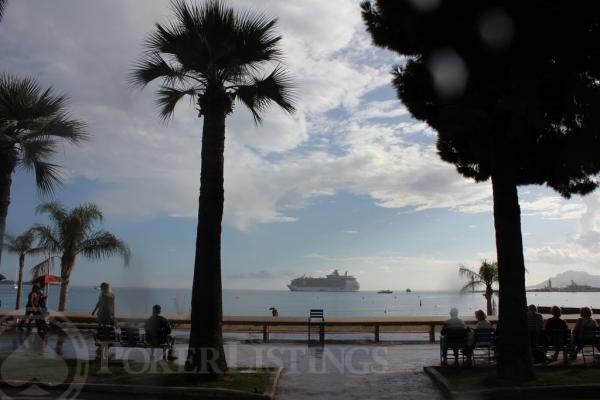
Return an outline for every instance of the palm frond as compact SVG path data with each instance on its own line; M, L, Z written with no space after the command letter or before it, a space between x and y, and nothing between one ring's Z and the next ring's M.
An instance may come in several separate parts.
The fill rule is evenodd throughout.
M37 224L32 229L36 236L38 240L38 248L43 249L51 254L60 252L63 247L59 236L50 226Z
M54 148L56 144L54 140L46 137L41 137L30 137L29 140L19 140L19 145L21 153L21 157L22 161L25 166L32 166L33 162L37 160L43 160L49 158L54 154L55 150Z
M482 281L486 283L486 285L490 286L494 283L498 281L498 267L497 262L487 262L487 260L483 260L479 270L479 274Z
M54 263L51 262L52 258L53 257L49 257L39 263L31 268L30 272L32 275L32 280L37 278L41 276L51 274L56 267Z
M171 86L180 83L185 82L188 77L180 65L176 65L169 63L158 53L154 52L155 53L148 54L146 58L139 60L130 73L130 83L134 86L144 87L145 86L156 79L162 78L165 85Z
M50 139L39 139L24 141L20 143L21 155L20 165L26 169L35 171L36 182L36 186L41 193L52 193L55 187L61 182L60 169L58 165L50 163L45 160L54 153L55 141Z
M235 51L230 52L228 60L223 66L245 66L251 70L258 71L261 65L267 62L280 62L283 57L283 53L279 45L281 38L275 31L277 19L268 17L262 14L248 11L238 13L236 17L233 41Z
M462 293L472 290L474 290L484 283L483 282L479 280L469 280L460 290L461 294Z
M38 190L42 193L52 193L56 187L61 184L60 168L58 165L45 162L41 161L34 161L33 164L33 168L35 172L36 184Z
M465 277L467 277L469 279L475 278L478 279L480 278L478 273L470 269L463 265L460 265L459 268L459 275Z
M60 138L77 145L78 144L89 139L89 135L86 129L86 124L83 122L72 118L67 114L63 112L55 114L57 115L48 121L45 126L44 125L38 134L48 137Z
M468 279L465 284L460 290L461 294L470 290L475 290L479 286L483 284L481 277L478 273L470 269L463 265L459 265L459 275Z
M260 123L262 119L261 115L273 102L289 113L295 112L293 91L294 85L292 79L279 65L271 74L262 79L255 78L251 84L238 86L235 92L236 98L250 110L256 123Z
M19 243L18 242L16 238L12 235L8 233L5 233L4 238L4 240L2 244L2 247L9 252L17 254L20 253Z
M67 217L68 213L66 209L58 202L46 202L48 203L43 203L36 207L36 212L40 214L48 214L53 221L57 224L61 224ZM37 233L39 225L34 227Z
M157 93L158 97L156 102L160 109L160 115L163 120L167 120L173 115L175 107L180 100L186 95L193 96L198 92L196 88L191 88L183 90L178 89L173 87L161 86Z
M0 120L10 120L18 122L20 130L27 130L32 121L42 118L47 120L64 111L68 98L64 95L56 94L52 87L43 90L39 82L32 78L19 78L6 73L0 76Z
M105 231L99 231L94 233L88 238L79 244L78 253L80 253L89 259L94 260L100 260L113 255L119 255L123 258L125 266L129 264L131 253L127 245L112 234Z
M55 93L54 89L50 87L43 89L37 80L30 78L20 78L7 74L1 74L0 80L0 141L10 143L18 153L21 165L30 170L34 169L38 188L42 193L51 192L59 181L58 166L50 161L54 153L59 139L76 144L88 138L84 123L71 118L66 110L68 100L67 96Z
M73 209L70 214L72 218L73 217L77 218L82 226L91 226L94 222L103 222L103 214L100 208L96 205L92 203L86 203Z
M275 34L276 20L257 13L247 12L237 13L220 0L208 0L199 5L183 0L175 0L170 3L175 16L172 22L165 24L156 24L156 29L149 35L144 44L144 54L132 70L131 78L135 85L143 86L160 77L163 84L157 95L162 119L170 118L178 101L186 94L200 94L210 86L219 89L227 85L241 88L240 101L248 105L256 121L260 122L260 115L268 103L275 102L290 113L294 109L291 91L291 81L280 65L266 78L256 79L253 75L263 71L263 63L279 61L282 54L279 44L281 37Z

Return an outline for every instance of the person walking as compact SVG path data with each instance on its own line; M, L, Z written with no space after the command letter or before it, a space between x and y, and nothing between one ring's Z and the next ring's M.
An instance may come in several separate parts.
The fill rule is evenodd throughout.
M97 313L97 320L99 326L109 326L113 327L116 325L115 316L115 297L112 291L111 287L109 283L103 282L100 286L101 292L97 303L94 309L91 314L93 316Z
M28 330L31 330L30 323L32 319L33 319L37 327L38 325L38 319L40 312L39 304L40 300L40 289L39 285L35 284L31 287L31 291L28 295L28 298L26 306L26 313L24 317L20 322L19 326L19 330L23 330L23 325L26 325ZM33 316L30 318L28 317Z

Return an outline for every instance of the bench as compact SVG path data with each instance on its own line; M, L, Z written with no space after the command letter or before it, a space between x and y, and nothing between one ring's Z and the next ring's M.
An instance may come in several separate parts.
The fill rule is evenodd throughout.
M145 335L141 333L139 328L125 327L121 327L118 335L115 327L102 326L98 328L95 340L95 344L99 349L99 356L102 361L108 361L108 351L110 347L139 348L144 348L151 349L151 359L154 359L154 349L162 349L162 359L167 360L167 352L170 347L169 343L152 344L145 340Z
M579 351L582 353L584 364L588 363L585 356L590 357L593 363L597 358L597 353L600 349L600 327L591 327L589 328L583 328L582 332L582 336L578 341L576 337L574 339L576 346L576 350L580 347ZM585 349L592 349L590 351Z
M473 365L475 365L476 360L486 359L489 364L494 359L495 347L495 330L492 328L481 328L479 329L473 329L473 347L471 351L471 357L473 361Z
M563 362L568 364L568 354L571 350L573 346L571 339L571 333L570 329L553 329L544 331L545 339L545 352L554 351L554 353L550 359L555 360L554 356L561 352L563 353Z
M452 349L454 354L455 362L458 365L458 358L462 357L463 364L469 355L468 340L468 331L466 327L447 327L445 333L441 336L440 345L440 363L443 367L448 364L447 360L448 356L448 350Z

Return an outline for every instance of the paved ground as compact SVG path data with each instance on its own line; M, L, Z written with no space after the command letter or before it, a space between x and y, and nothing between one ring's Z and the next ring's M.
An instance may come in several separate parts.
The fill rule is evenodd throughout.
M236 345L238 357L236 361L241 365L250 364L258 357L264 356L266 363L285 367L279 386L277 398L282 400L313 399L425 399L435 400L443 398L433 386L431 381L422 371L423 365L431 365L439 361L439 346L429 344L409 344L407 345L327 345L322 349L313 347L309 349L304 345L256 345L249 347L245 345Z
M418 399L436 400L442 398L429 379L422 371L422 366L438 363L439 346L430 344L384 345L364 345L338 344L321 347L308 347L304 344L247 344L237 341L229 341L226 345L227 358L230 366L270 365L284 367L284 372L280 380L277 398L283 400L308 399ZM66 358L94 356L95 349L91 337L85 334L83 352L68 338L62 341L56 336L50 335L47 341L42 342L37 335L3 333L0 337L0 353L6 358L12 354L26 352L51 357L62 356ZM122 349L118 349L116 356L120 358L143 360L146 355L143 350L139 349L124 354ZM186 351L185 344L178 347L180 358L177 362L183 362ZM103 398L88 394L81 394L79 398ZM39 399L52 398L31 393L29 398L35 397ZM9 394L14 398L19 398L16 393Z

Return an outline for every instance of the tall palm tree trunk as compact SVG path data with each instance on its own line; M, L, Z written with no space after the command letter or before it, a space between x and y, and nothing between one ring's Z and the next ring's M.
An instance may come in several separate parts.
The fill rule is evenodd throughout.
M63 256L61 259L61 281L59 297L58 311L62 312L66 310L67 301L68 295L68 287L70 279L70 273L72 270L74 265L75 259L74 257Z
M532 363L527 325L525 279L525 271L521 230L520 211L517 188L511 173L501 172L492 174L493 199L494 203L494 218L498 264L500 296L499 301L499 336L497 345L498 351L497 371L500 378L514 383L529 381L535 379Z
M19 268L18 279L17 286L18 284L16 297L15 308L16 310L20 309L20 305L22 293L23 273L25 261L25 254L21 253L19 259Z
M17 154L13 148L6 145L0 145L0 266L1 264L2 253L6 223L7 214L10 203L10 190L12 182L12 175L17 163Z
M224 150L226 109L223 102L230 102L224 91L213 95L217 98L206 102L203 108L204 117L202 141L201 179L193 285L191 304L191 326L188 359L188 369L194 368L198 372L219 376L228 370L223 347L222 324L221 249L221 226L224 202ZM203 96L211 96L208 92Z
M492 315L493 313L492 300L493 294L493 290L490 286L486 286L485 296L487 305L487 315Z

